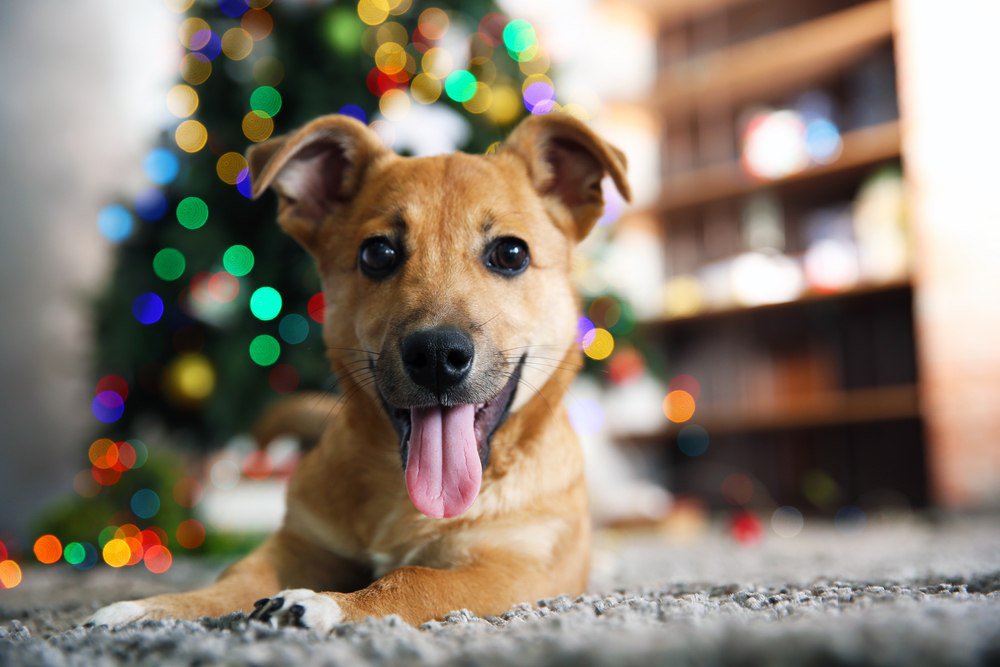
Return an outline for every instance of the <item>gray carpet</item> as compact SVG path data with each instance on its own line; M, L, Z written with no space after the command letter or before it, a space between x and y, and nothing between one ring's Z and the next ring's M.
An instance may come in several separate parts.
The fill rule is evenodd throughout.
M180 562L165 576L153 578L135 569L78 573L62 568L27 568L21 587L0 593L0 665L394 665L638 665L661 664L694 665L1000 665L1000 521L991 517L931 523L911 519L869 523L864 531L842 532L828 526L811 526L794 539L768 538L759 547L737 547L719 528L685 541L653 535L602 534L596 546L593 593L576 599L558 598L516 607L500 617L480 618L456 611L444 621L413 628L393 618L343 626L329 638L298 629L276 630L247 620L240 614L197 622L149 622L118 630L74 628L94 609L110 601L183 588L209 579L217 569L200 562Z

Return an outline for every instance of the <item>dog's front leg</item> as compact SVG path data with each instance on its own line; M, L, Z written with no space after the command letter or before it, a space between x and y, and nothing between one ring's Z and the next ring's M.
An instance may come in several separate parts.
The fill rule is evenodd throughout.
M387 574L364 589L351 593L317 592L302 589L284 590L259 606L251 617L281 625L300 625L326 633L339 623L360 620L368 616L381 617L395 614L414 625L443 616L454 609L468 609L480 615L499 614L519 602L533 600L533 593L547 588L544 582L546 568L536 563L526 562L523 556L500 552L492 552L478 557L467 565L446 569L415 566L402 567Z

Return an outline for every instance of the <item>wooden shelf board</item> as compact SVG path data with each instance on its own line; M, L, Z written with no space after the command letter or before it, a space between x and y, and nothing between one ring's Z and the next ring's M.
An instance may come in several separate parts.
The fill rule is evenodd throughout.
M908 278L889 282L861 284L850 289L837 292L807 292L796 300L753 306L736 306L718 310L706 311L684 316L659 318L640 322L640 326L651 328L661 328L684 324L705 322L729 317L796 308L805 305L893 293L912 289L912 281Z
M738 105L753 99L760 99L815 82L859 59L873 48L890 39L893 33L892 0L873 0L868 2L703 56L691 60L687 65L672 68L659 79L653 103L669 120L689 113L696 108L709 108L720 105Z
M647 12L662 28L668 28L686 21L692 21L704 16L742 5L756 0L633 0L632 4Z
M915 418L920 416L918 388L913 384L899 385L806 395L787 400L783 405L758 409L709 409L695 414L691 422L702 426L712 436L827 427ZM619 436L618 440L640 444L660 443L674 436L683 425L671 424L660 432L630 436Z
M817 165L779 179L768 180L752 178L743 171L738 161L729 162L698 169L668 180L664 185L659 208L664 213L668 214L708 203L741 196L765 189L780 188L859 168L870 166L899 157L901 150L901 130L898 120L844 133L842 137L842 151L837 159L827 164Z

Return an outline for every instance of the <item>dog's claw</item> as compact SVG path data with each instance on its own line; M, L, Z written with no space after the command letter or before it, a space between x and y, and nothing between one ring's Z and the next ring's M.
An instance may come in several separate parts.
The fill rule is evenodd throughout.
M310 628L322 632L327 632L343 620L343 612L334 600L306 589L292 589L281 592L284 594L271 598L266 598L255 603L253 612L249 615L249 619L267 623L277 627L290 627Z

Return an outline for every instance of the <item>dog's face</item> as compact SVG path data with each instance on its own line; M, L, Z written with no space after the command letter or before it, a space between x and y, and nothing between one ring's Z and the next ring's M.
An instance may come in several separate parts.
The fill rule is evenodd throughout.
M532 117L521 124L494 155L478 156L461 154L424 158L402 158L385 149L364 125L343 116L320 118L293 135L257 146L249 154L255 197L272 184L280 196L279 223L315 257L322 278L327 304L324 336L333 365L346 391L364 391L381 406L399 434L409 495L419 510L431 516L455 516L467 510L477 495L492 436L510 412L519 408L555 374L564 374L568 384L576 329L576 302L569 274L573 246L590 230L602 210L600 179L608 172L627 198L623 156L576 120L565 116Z

